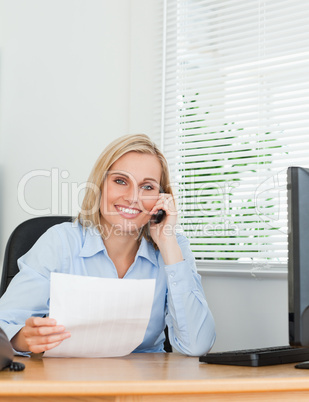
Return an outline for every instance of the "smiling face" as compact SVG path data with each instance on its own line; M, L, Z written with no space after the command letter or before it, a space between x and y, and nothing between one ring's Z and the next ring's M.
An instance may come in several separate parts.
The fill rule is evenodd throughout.
M144 226L150 220L151 216L149 213L158 199L159 195L161 172L161 165L156 155L134 152L129 152L117 160L111 167L104 182L100 205L101 219L101 225L115 228L119 230L123 233L128 232L132 233Z

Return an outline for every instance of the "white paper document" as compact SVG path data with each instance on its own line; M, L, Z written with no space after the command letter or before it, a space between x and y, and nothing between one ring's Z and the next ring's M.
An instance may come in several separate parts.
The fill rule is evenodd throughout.
M71 337L65 340L57 347L45 352L44 356L49 357L111 357L124 356L132 352L136 347L142 343L149 320L154 296L155 284L155 279L118 279L89 277L58 273L51 273L50 303L50 317L56 319L58 325L63 325L71 333Z

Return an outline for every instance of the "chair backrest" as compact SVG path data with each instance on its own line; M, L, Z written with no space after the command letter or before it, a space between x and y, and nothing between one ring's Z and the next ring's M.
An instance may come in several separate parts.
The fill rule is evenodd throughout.
M56 224L67 222L72 222L72 216L45 216L30 219L20 224L12 233L7 243L5 251L2 275L0 287L0 297L3 295L12 279L18 272L17 260L29 250L43 233L48 229Z

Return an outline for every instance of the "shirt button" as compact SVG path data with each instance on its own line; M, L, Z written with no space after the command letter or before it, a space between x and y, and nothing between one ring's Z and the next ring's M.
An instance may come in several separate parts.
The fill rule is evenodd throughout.
M172 278L176 275L175 274L174 272L171 272L169 276Z
M173 282L173 286L176 286L178 284L175 282Z

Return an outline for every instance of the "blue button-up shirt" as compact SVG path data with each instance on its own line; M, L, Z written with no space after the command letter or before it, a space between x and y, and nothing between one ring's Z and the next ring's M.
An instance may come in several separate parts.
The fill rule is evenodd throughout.
M215 340L214 320L206 302L201 283L200 277L197 273L194 258L189 246L188 240L183 235L178 235L177 239L182 251L184 260L172 265L165 265L159 251L143 238L134 261L122 280L137 279L155 279L156 283L154 299L149 323L142 343L136 348L135 352L164 352L163 345L165 339L164 330L166 324L168 325L170 342L175 349L185 354L199 356L209 351ZM18 264L20 271L13 279L7 290L0 300L0 326L10 339L24 326L26 319L32 316L43 316L49 314L50 289L50 272L59 272L76 275L110 278L118 278L117 270L109 257L101 236L94 228L84 228L78 223L64 223L52 227L37 241L30 251L18 260Z

